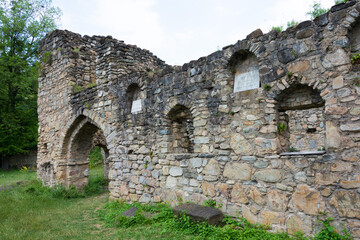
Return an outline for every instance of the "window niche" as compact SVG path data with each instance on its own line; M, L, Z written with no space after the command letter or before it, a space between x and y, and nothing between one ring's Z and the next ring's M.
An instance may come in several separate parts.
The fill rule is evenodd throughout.
M229 62L229 65L234 75L234 93L239 92L256 89L260 87L260 83L259 68L257 57L252 53L246 50L242 50L233 54Z
M193 153L194 149L193 144L193 137L194 139L193 132L194 132L193 121L190 110L186 107L182 105L177 105L172 108L168 115L168 119L170 127L171 135L169 136L168 153Z
M142 100L143 98L141 90L138 84L132 84L128 87L127 94L127 105L128 113L135 114L140 113L142 110Z
M359 53L360 51L360 23L358 20L355 25L352 28L349 33L350 44L351 46L351 51L354 55L354 53Z
M359 72L360 70L360 23L358 20L356 23L349 32L348 36L350 41L351 53L352 70L356 72Z
M296 84L285 90L278 96L278 125L279 137L282 149L282 152L294 152L317 151L325 150L325 135L324 112L324 101L321 97L318 91L304 85Z

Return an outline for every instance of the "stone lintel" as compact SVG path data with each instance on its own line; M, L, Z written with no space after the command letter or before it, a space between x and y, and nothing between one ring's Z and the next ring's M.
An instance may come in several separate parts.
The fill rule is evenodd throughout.
M290 156L305 155L322 155L326 153L326 151L302 151L300 152L286 152L280 153L280 156Z

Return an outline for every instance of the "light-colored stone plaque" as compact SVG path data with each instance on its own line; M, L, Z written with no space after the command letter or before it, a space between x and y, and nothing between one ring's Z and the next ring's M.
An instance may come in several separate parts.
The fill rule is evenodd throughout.
M234 88L234 93L248 90L255 89L260 87L260 83L259 72L257 69L255 69L244 73L238 74L235 75Z
M136 100L132 102L131 113L137 113L142 111L142 104L141 99L137 99L139 100Z

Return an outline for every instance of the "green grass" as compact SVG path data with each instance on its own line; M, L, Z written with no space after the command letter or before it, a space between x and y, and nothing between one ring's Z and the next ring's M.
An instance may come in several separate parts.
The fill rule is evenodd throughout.
M106 239L117 239L118 230L114 228L108 228L104 226L104 222L98 217L97 210L103 206L108 200L107 193L101 195L102 189L98 191L99 179L103 178L103 166L96 166L91 172L88 191L83 195L71 190L69 191L59 186L54 189L42 187L40 181L36 180L36 172L13 170L0 172L0 183L3 185L13 185L19 181L27 181L20 184L15 188L0 191L0 239Z
M90 173L89 180L90 181L93 179L101 177L105 176L104 175L104 166L102 165L98 165L94 166L94 167L90 169Z
M105 195L91 197L83 199L59 199L46 196L36 196L17 190L0 192L0 239L116 239L117 231L115 228L110 229L103 226L103 222L98 218L95 210L104 204L107 200Z
M4 186L13 185L17 183L17 182L24 181L35 180L36 178L36 171L29 171L31 170L21 172L20 170L11 169L7 171L4 171L0 169L0 186Z
M181 240L194 239L291 239L304 240L304 237L292 237L286 234L275 234L267 232L265 226L249 224L244 218L238 221L228 217L223 221L224 226L212 226L205 224L197 224L192 222L185 216L178 218L174 216L170 207L164 204L148 204L117 202L109 201L106 193L97 189L102 184L103 169L100 165L91 170L88 189L81 191L74 189L68 190L60 186L51 189L41 185L39 181L34 179L34 173L22 173L11 171L2 173L2 180L7 183L19 181L16 176L24 180L31 179L27 182L20 184L15 188L0 191L0 239L16 240L21 239L130 239L177 239ZM318 236L312 239L320 240L327 239L330 235L334 239L352 239L347 235L341 236L334 231L329 220L323 222L324 226ZM120 214L135 205L139 210L135 217L128 218ZM23 174L29 174L29 178L24 178ZM212 200L210 205L217 205ZM151 213L152 218L148 217Z

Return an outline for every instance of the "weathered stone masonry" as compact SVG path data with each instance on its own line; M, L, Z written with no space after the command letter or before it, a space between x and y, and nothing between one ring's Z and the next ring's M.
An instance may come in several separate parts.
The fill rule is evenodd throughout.
M327 216L335 218L335 226L340 229L347 226L355 237L360 237L360 93L359 66L350 62L350 55L360 52L360 3L352 1L332 7L328 13L313 21L306 21L281 33L274 31L264 34L258 29L245 39L212 54L180 66L169 66L148 51L109 37L83 36L67 31L55 30L40 43L43 65L39 79L39 121L38 176L48 185L60 184L82 186L88 183L88 154L94 145L103 147L111 197L130 201L151 202L167 201L173 204L182 201L202 202L210 197L223 204L221 209L228 214L242 216L253 222L271 225L273 230L293 233L300 230L308 234L315 233L319 226L316 219L320 212L328 212Z

